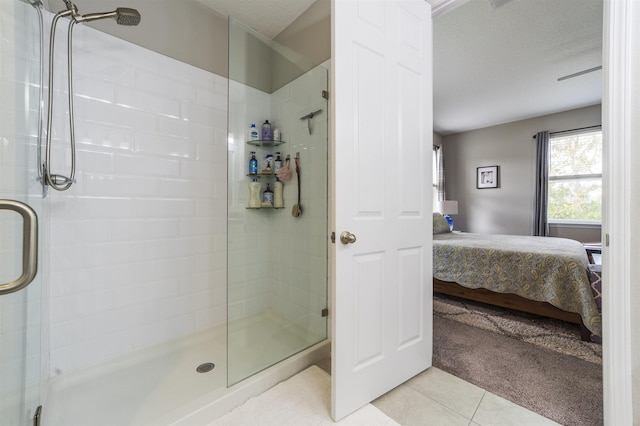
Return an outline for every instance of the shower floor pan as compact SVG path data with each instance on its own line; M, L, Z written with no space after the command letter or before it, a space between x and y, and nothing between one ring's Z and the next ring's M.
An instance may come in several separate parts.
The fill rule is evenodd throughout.
M271 387L329 356L330 346L327 339L227 389L226 340L226 325L222 324L190 336L138 351L124 358L85 370L62 375L50 380L47 398L43 408L42 425L82 426L144 425L204 425ZM234 359L234 366L243 361L251 373L258 360L258 353L275 360L279 351L273 343L278 340L288 351L304 334L290 327L283 327L283 321L268 312L235 322L230 325L231 334L229 340L231 345L250 342L251 346L239 353L240 360ZM215 368L207 373L198 373L195 368L207 362L215 363ZM235 368L228 373L233 377L240 378L240 368ZM259 328L243 327L243 324L260 324Z

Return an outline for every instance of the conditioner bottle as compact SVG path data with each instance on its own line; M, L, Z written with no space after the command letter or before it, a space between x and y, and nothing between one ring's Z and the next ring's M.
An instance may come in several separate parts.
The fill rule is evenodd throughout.
M283 196L283 186L282 182L278 179L276 177L276 181L274 184L274 208L282 208L284 207Z
M283 163L281 157L281 153L279 152L277 152L275 153L276 157L274 164L273 173L275 174L279 173L278 172L282 167Z
M258 182L257 178L253 178L253 181L249 185L249 197L248 208L261 208L260 194L261 186L260 182Z

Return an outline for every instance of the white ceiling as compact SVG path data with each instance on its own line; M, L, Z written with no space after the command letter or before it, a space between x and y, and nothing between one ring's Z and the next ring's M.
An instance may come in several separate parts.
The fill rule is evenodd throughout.
M573 109L600 103L602 94L602 70L559 82L559 77L602 65L602 0L512 0L493 10L488 0L471 0L465 4L434 20L434 130L443 135L465 131Z
M226 17L230 16L240 22L253 28L263 34L272 39L276 37L280 32L291 24L298 17L317 0L196 0L199 2L215 10Z

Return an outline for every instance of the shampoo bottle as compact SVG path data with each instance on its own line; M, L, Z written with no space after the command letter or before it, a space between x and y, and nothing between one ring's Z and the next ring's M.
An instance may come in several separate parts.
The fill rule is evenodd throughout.
M272 128L270 122L269 124L269 120L265 120L265 121L262 125L261 139L264 140L268 141L273 140Z
M249 195L248 208L261 208L260 194L261 186L260 182L258 182L257 178L253 178L253 181L249 185Z
M278 179L277 178L274 184L274 208L282 208L284 207L283 198L283 186L282 182Z
M256 153L253 151L251 153L251 158L249 161L249 173L250 175L254 175L258 173L258 164L257 160L255 156Z

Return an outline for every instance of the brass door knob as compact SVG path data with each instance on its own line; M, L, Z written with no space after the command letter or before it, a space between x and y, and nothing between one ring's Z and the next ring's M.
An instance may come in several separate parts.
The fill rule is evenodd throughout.
M345 231L340 234L340 240L342 244L352 244L356 242L356 236L348 231Z

